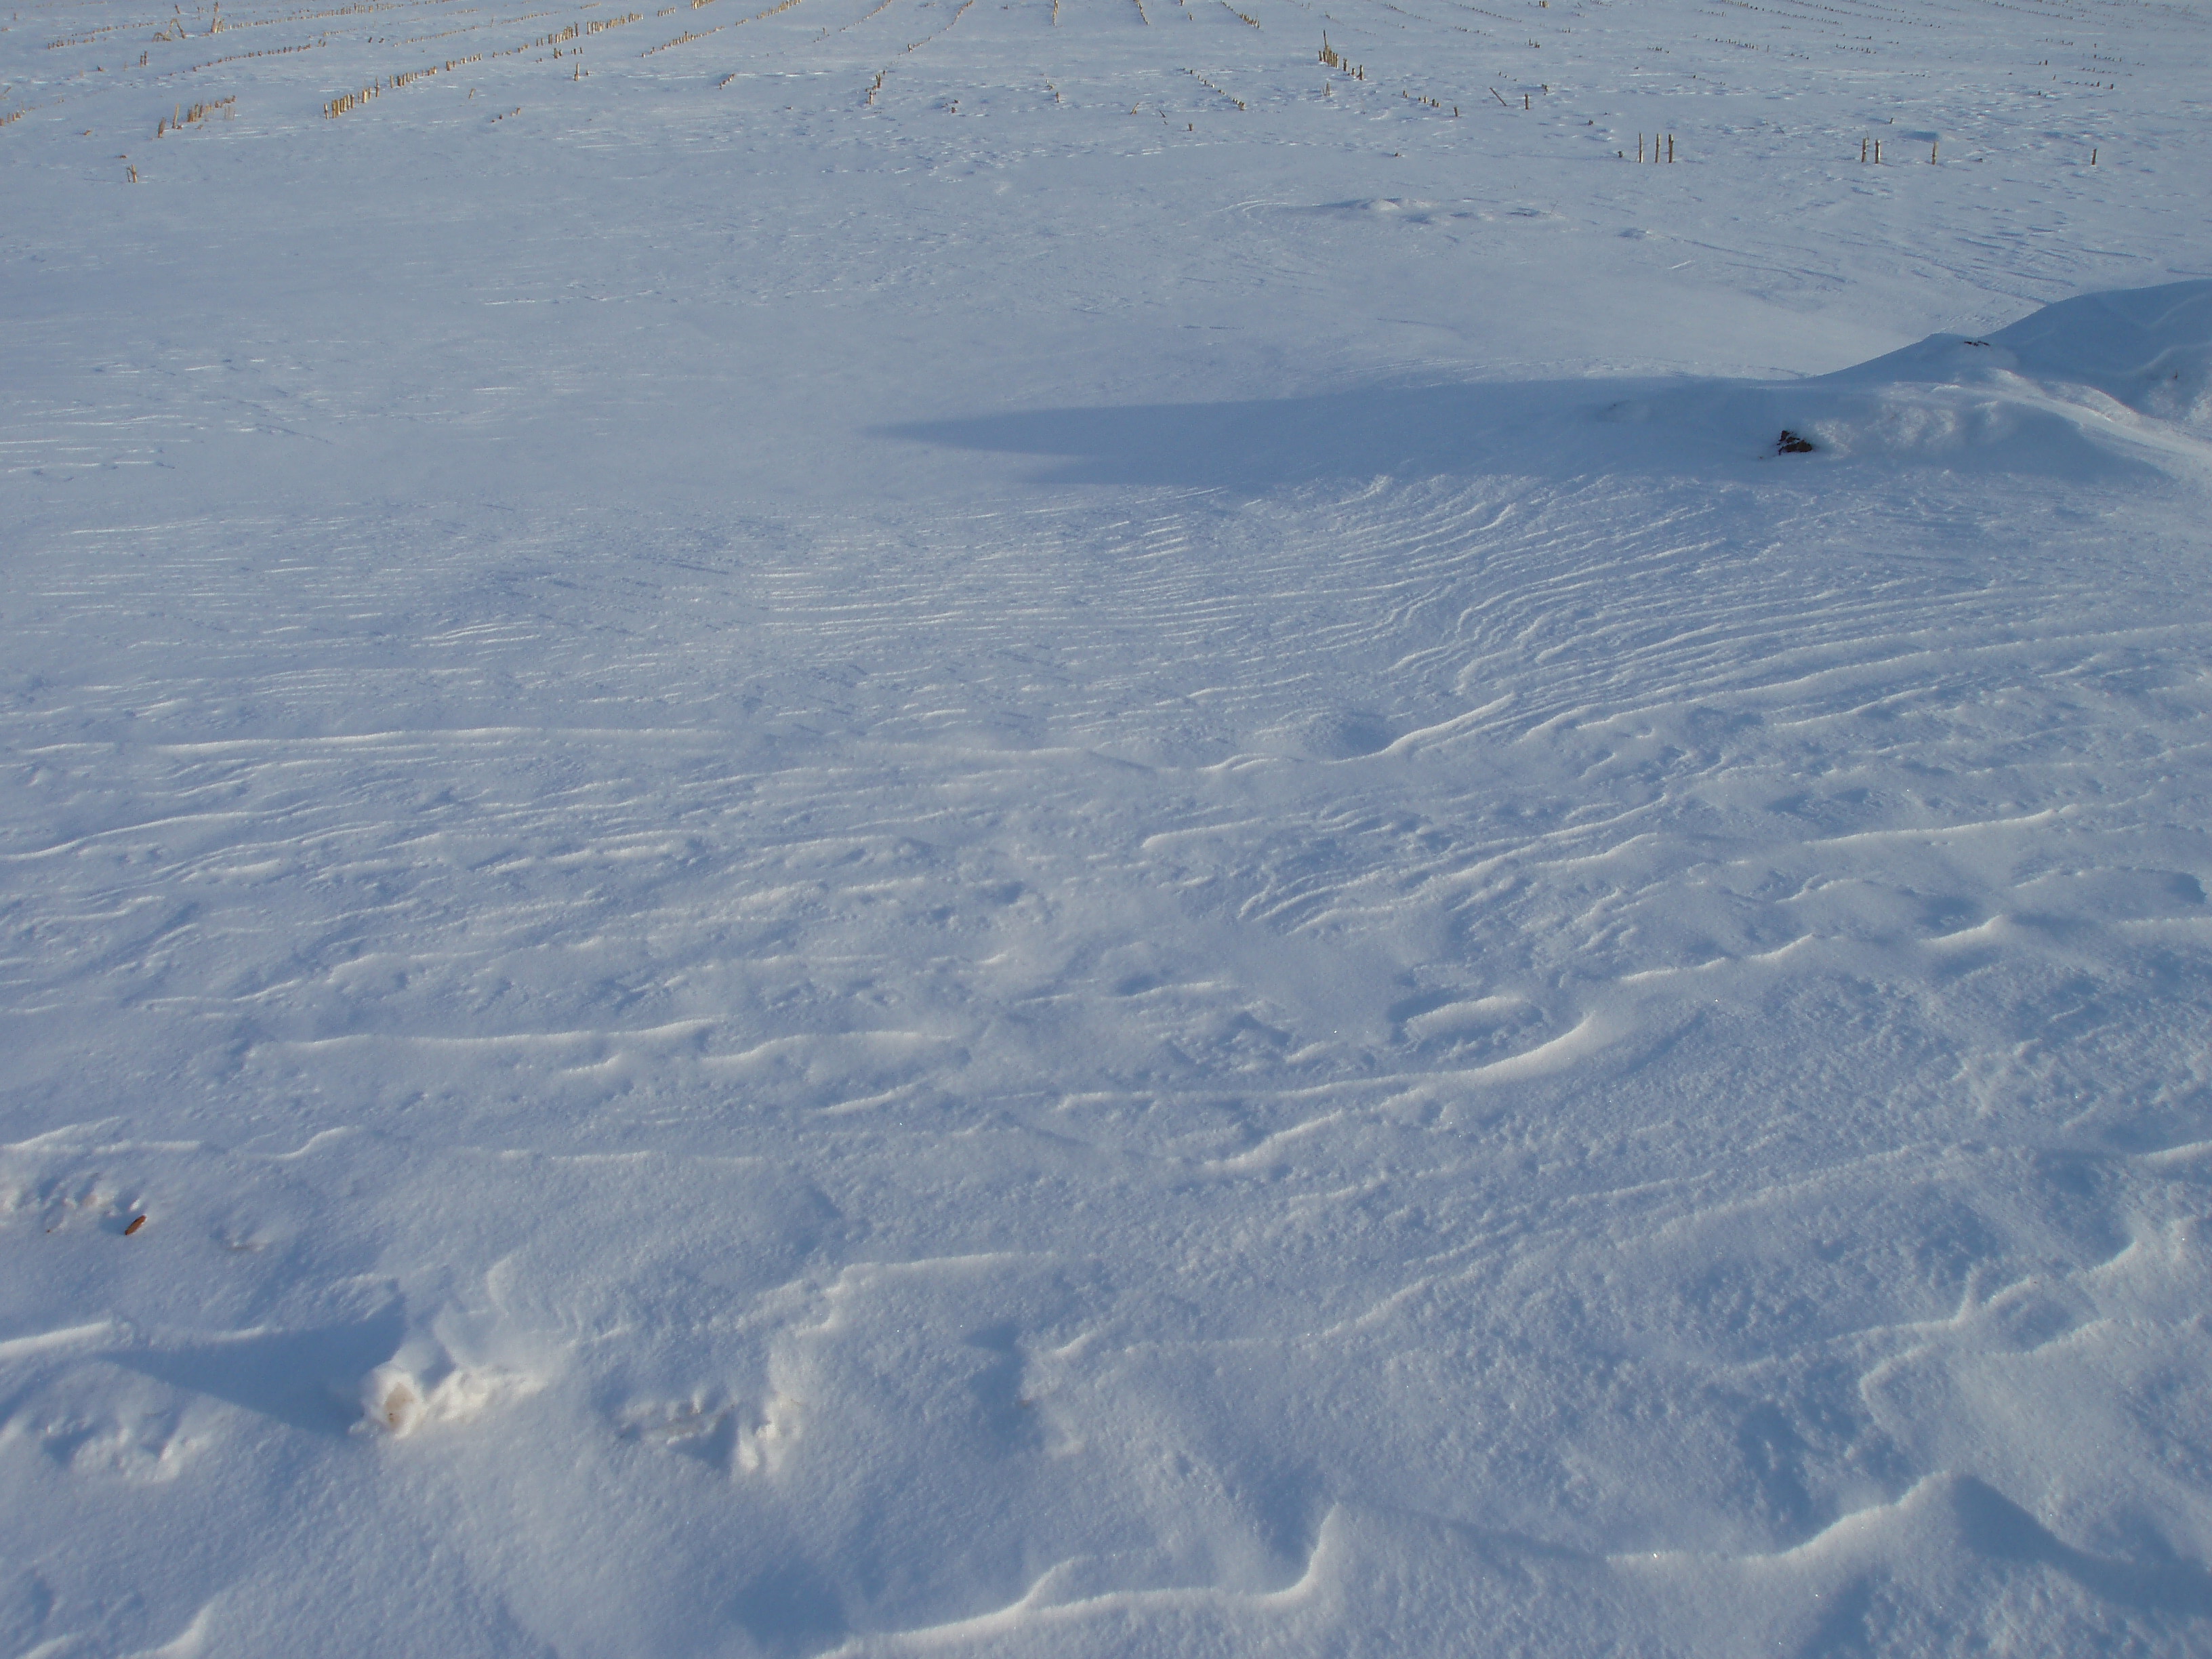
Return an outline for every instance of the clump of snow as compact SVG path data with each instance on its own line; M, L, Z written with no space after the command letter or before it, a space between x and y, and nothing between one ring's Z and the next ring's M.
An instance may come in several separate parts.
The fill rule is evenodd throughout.
M363 1426L402 1437L426 1425L463 1422L489 1408L536 1391L544 1385L538 1379L495 1370L452 1367L430 1381L408 1364L394 1361L378 1366L363 1379L361 1392Z

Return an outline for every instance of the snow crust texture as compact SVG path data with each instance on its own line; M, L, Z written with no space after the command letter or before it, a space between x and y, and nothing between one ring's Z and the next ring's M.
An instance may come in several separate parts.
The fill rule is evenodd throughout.
M1168 1656L2200 1654L2212 1648L2212 631L2210 15L2202 3L1362 0L708 0L659 9L386 0L331 8L55 0L0 26L0 1648L23 1656Z

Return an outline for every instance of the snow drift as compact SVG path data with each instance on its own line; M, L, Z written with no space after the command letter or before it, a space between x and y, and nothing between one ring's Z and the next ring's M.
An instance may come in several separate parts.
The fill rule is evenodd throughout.
M2212 456L2212 282L2199 281L2089 294L2047 306L2018 322L1980 337L1945 332L1847 369L1783 386L1695 389L1609 410L1611 419L1679 421L1686 416L1720 429L1731 447L1778 454L1781 433L1802 434L1815 453L2075 476L2120 468L2204 465Z

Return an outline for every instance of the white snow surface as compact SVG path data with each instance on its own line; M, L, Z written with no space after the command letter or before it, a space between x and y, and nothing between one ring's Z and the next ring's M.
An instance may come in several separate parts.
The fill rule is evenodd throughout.
M2130 0L711 0L633 14L616 3L44 0L0 28L0 1646L17 1656L1365 1655L2201 1654L2212 1648L2212 6Z

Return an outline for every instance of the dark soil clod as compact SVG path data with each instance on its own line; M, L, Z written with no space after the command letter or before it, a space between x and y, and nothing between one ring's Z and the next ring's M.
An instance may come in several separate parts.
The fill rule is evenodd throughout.
M1781 432L1776 446L1776 453L1788 454L1813 453L1816 447L1814 442L1786 428Z

